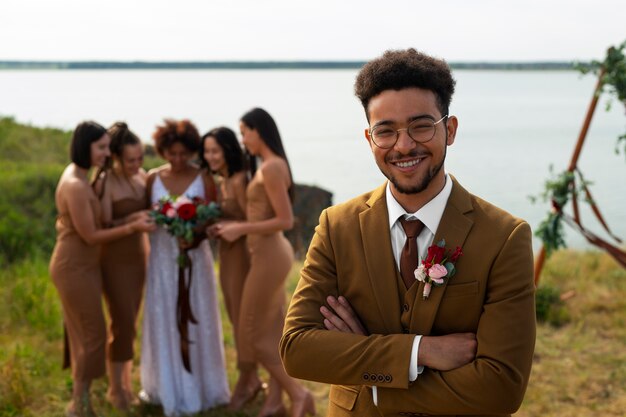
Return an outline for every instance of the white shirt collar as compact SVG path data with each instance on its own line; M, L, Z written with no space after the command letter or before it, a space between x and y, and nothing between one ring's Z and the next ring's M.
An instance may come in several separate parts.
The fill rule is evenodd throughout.
M406 215L413 216L420 220L433 235L435 234L442 217L443 213L452 190L452 182L447 172L445 175L445 184L442 190L435 197L414 213L407 213L405 209L399 204L393 195L390 188L390 181L387 182L386 191L386 195L388 212L389 228L391 229L400 217Z

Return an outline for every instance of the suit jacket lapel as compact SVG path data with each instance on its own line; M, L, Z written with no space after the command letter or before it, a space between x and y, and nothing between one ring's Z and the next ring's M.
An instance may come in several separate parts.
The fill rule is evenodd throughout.
M473 222L466 214L473 210L469 193L452 177L453 183L453 188L437 230L434 237L433 245L445 238L446 248L454 250L458 246L462 247L473 224ZM442 286L433 286L429 298L424 301L422 298L424 283L420 283L413 307L410 326L411 331L417 334L429 335L447 285L450 280L448 278Z
M402 329L399 316L400 308L397 285L396 268L391 245L387 206L385 196L386 183L373 192L367 204L370 208L360 213L359 217L362 241L369 278L372 285L376 303L386 328L389 334L401 333Z

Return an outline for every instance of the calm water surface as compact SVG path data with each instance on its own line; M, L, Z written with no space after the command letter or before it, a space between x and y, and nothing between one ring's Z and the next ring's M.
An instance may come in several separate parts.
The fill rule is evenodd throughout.
M226 125L237 131L239 117L250 108L260 106L269 111L278 123L297 182L317 185L332 191L336 204L378 186L384 180L375 164L363 135L366 122L362 108L353 94L355 70L116 70L94 71L0 71L0 115L13 116L21 122L72 129L80 120L92 119L106 125L122 119L147 142L155 126L167 117L192 119L202 133L217 125ZM575 72L455 71L457 86L450 111L459 118L459 129L455 144L448 149L446 167L466 188L537 226L547 210L547 204L530 204L527 195L540 193L551 163L558 172L567 166L595 84L594 76L582 77ZM626 237L626 156L612 153L616 138L626 127L624 107L616 102L608 114L600 102L578 165L593 183L592 191L610 225L618 235ZM574 233L568 233L570 246L585 247L584 240ZM601 230L586 210L582 218L594 230Z

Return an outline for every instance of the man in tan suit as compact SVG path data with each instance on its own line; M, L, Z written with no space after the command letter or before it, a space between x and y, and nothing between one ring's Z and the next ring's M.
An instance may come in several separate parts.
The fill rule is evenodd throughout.
M446 148L454 143L459 120L447 113L454 89L454 81L447 63L412 50L390 51L365 65L358 75L355 90L364 107L369 126L364 132L377 164L388 180L380 188L323 211L289 309L280 348L285 369L294 377L331 384L328 416L484 415L507 415L516 412L522 401L530 373L535 337L535 321L531 234L528 224L466 191L455 178L444 171ZM432 287L429 298L423 298L425 283L410 278L409 272L427 257L428 247L443 240L450 251L460 246L462 253L455 265L456 274L446 277L442 285ZM415 232L408 225L420 223Z

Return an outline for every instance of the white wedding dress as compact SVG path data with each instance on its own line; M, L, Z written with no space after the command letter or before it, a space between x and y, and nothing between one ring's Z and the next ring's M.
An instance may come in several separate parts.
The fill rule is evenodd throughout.
M176 311L178 288L177 241L164 229L160 227L150 235L150 247L144 304L141 352L141 399L152 403L161 404L166 416L176 416L194 413L228 403L230 395L227 381L221 324L211 249L205 239L199 247L188 251L193 264L190 294L191 309L198 323L188 323L189 355L192 373L186 371L181 357L180 338L177 326ZM151 198L153 204L169 193L157 174L152 187ZM183 195L205 197L202 178L198 175Z

